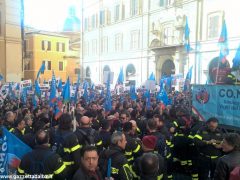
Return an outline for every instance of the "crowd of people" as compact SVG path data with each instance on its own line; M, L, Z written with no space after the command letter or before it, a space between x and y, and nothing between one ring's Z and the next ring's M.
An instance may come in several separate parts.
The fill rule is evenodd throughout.
M205 180L209 179L222 180L226 180L230 178L234 178L239 171L238 166L240 166L240 137L238 133L223 133L218 126L218 119L213 117L204 122L202 121L187 108L190 104L183 93L173 93L174 98L172 105L166 106L161 102L157 101L156 97L152 94L150 107L146 105L146 101L141 93L138 93L137 100L132 100L127 93L119 95L115 94L112 97L112 106L110 111L105 111L103 104L105 98L97 94L91 102L87 102L82 96L73 107L68 103L62 110L62 114L57 120L54 115L54 109L48 105L48 102L40 101L38 106L34 109L30 100L25 105L15 100L6 99L4 105L1 109L1 124L33 149L22 158L18 168L18 174L39 174L50 175L53 179L94 180L108 179L121 180L130 180L135 179L148 180L171 179L182 179Z

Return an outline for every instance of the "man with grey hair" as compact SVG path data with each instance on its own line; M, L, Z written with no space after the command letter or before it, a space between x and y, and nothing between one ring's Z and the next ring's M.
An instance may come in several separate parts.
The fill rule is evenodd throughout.
M131 169L125 156L124 155L124 150L126 146L127 143L125 135L121 132L114 132L111 137L111 144L109 148L109 149L103 151L100 155L99 162L99 166L101 171L104 177L105 176L106 177L108 173L107 174L109 163L109 159L111 159L111 177L115 178L113 179L116 180L132 180L133 178L132 174Z
M13 132L14 128L14 121L15 117L13 112L12 111L8 111L5 115L5 119L3 125L10 131L8 132Z

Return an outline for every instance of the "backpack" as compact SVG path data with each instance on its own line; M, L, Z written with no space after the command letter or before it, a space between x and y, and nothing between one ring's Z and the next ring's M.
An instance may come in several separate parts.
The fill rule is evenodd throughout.
M76 130L82 135L82 138L80 142L79 143L84 146L89 145L95 146L95 138L94 133L95 135L95 130L93 129L91 129L90 133L86 133L84 130L80 129Z
M52 151L56 153L62 157L63 157L64 153L64 148L63 144L65 141L66 137L70 135L71 134L73 133L71 132L67 132L67 133L63 135L60 131L56 130L55 131L53 139Z
M229 180L239 180L240 178L240 166L235 167L232 171L231 171L229 176Z
M45 170L44 164L47 159L52 155L55 153L51 151L49 151L43 156L45 157L41 160L36 160L36 159L33 154L30 157L29 155L30 159L30 169L29 174L34 175L38 175L46 173Z

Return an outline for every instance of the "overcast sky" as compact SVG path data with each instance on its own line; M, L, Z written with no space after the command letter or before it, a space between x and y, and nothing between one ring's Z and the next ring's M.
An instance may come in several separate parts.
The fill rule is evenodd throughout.
M66 18L68 14L68 8L73 5L76 9L77 16L80 17L80 7L81 3L79 2L82 0L24 0L25 9L25 25L33 27L37 29L51 31L60 31L63 29L63 25Z

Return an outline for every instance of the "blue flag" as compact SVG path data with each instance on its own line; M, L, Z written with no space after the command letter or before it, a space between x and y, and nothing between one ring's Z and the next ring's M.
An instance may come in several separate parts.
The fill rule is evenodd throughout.
M108 159L107 170L107 178L110 179L111 175L111 168L112 164L111 166L112 162L111 158Z
M124 80L123 67L121 67L119 75L117 80L117 84L123 84Z
M240 66L240 44L239 46L236 53L235 57L233 58L233 62L232 69L235 70L239 70Z
M34 93L32 97L32 102L34 109L37 108L38 103L37 100L37 95Z
M151 103L150 90L147 90L146 94L145 92L146 102L146 107L148 111L151 107Z
M3 76L4 75L0 74L0 81L3 80Z
M76 87L74 98L74 102L76 105L78 98L78 94L80 83L80 74L78 74L78 77Z
M39 84L37 80L35 80L35 94L39 97L41 97L41 90Z
M1 143L2 145L0 149L1 159L0 167L1 171L0 170L0 175L7 175L11 167L11 171L17 169L20 163L21 159L24 155L32 150L30 147L25 144L14 135L7 130L6 128L2 128L3 130L3 137L0 138Z
M12 83L9 83L9 95L10 99L13 99L13 101L16 97L14 92L12 88Z
M70 101L70 83L69 76L66 83L67 84L65 84L62 96L63 96L63 102L66 103Z
M90 98L89 96L90 102L94 101L95 95L95 89L94 91L95 87L94 83L92 83L90 91Z
M184 44L184 46L187 53L189 53L191 49L190 44L190 40L189 36L190 34L190 30L188 24L188 18L186 17L185 31L184 36L184 41L185 39Z
M220 62L223 64L227 61L226 57L229 53L228 44L227 26L226 27L225 19L222 26L221 34L218 42L220 47L220 51L219 58Z
M57 121L61 116L62 114L62 102L60 98L57 98L57 101L55 105L54 112L54 116Z
M50 91L50 95L49 100L50 100L49 104L52 108L53 107L55 102L56 102L56 80L55 75L53 70L52 72L52 79Z
M166 88L170 90L171 90L173 77L162 77L160 80L160 84L159 82L160 86L160 91L164 88Z
M83 85L84 91L83 97L87 103L88 101L88 83L85 81Z
M26 103L27 105L27 89L25 86L22 91L22 97L21 95L22 101L25 105Z
M20 83L17 83L16 90L20 90Z
M112 108L112 101L111 97L110 84L110 71L108 74L107 85L106 83L107 88L106 97L104 107L105 107L105 111L110 111Z
M148 79L148 80L152 80L155 81L155 77L153 73L154 72L152 72Z
M45 63L43 62L39 70L37 76L37 80L39 77L41 72L42 75L43 74L45 70Z
M58 91L61 92L62 90L62 80L60 79L58 83Z
M165 106L170 104L170 101L167 94L165 89L163 88L164 89L160 89L160 92L159 90L158 94L156 98L159 102L162 101Z
M192 73L193 65L189 70L186 77L184 84L184 89L182 90L187 91L190 89L191 80L192 76Z
M136 100L137 98L136 94L135 85L131 85L130 88L130 97L132 100Z

